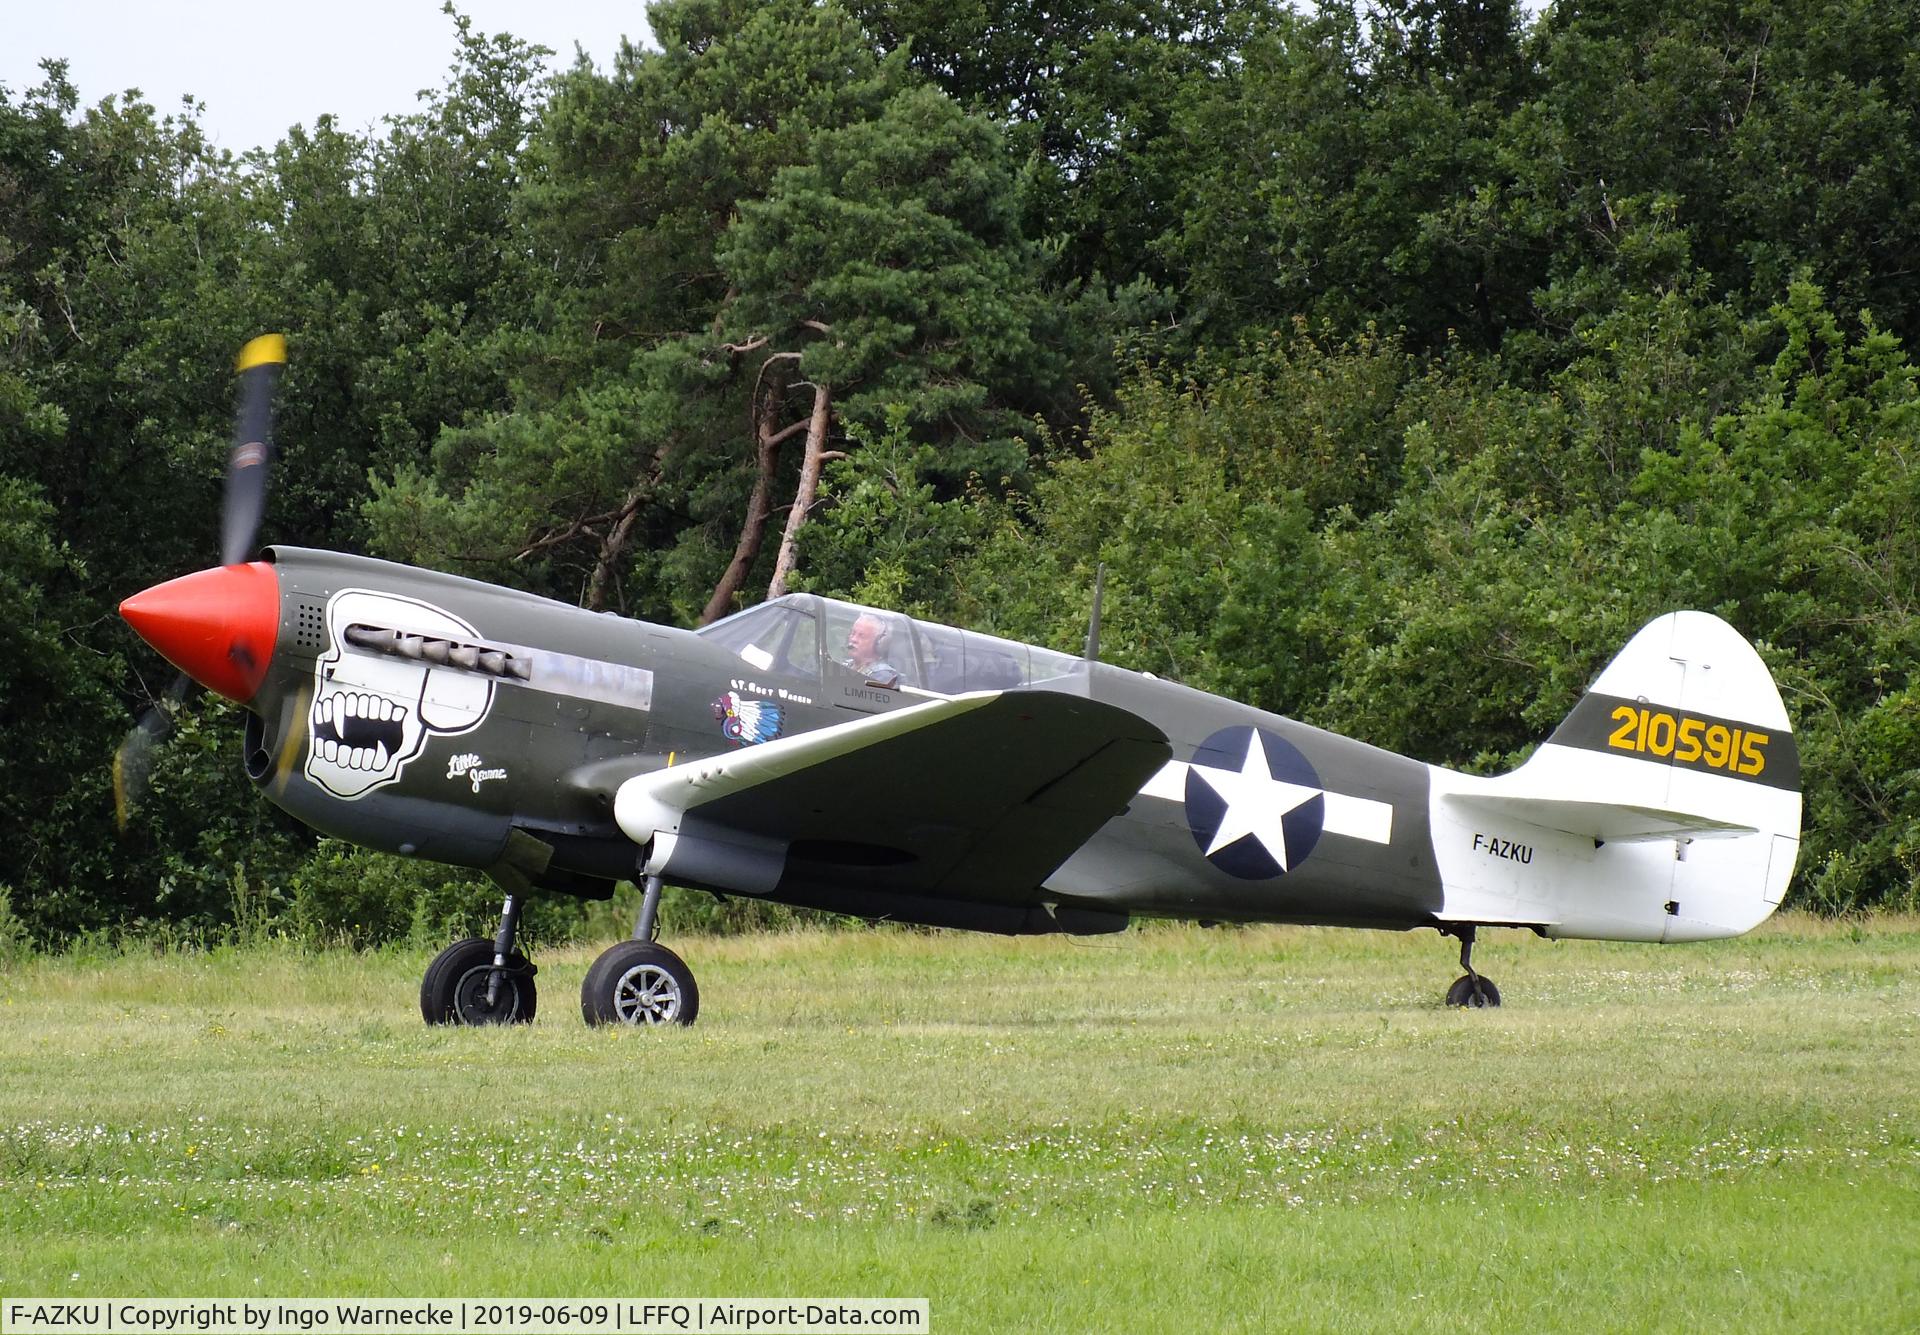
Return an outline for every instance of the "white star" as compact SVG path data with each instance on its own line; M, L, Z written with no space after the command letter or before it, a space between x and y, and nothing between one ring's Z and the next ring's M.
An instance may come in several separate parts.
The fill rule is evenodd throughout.
M1256 731L1251 738L1243 768L1237 772L1195 765L1192 772L1200 776L1227 804L1221 823L1204 855L1209 856L1251 834L1284 872L1290 869L1282 818L1321 794L1323 790L1273 779L1262 735Z

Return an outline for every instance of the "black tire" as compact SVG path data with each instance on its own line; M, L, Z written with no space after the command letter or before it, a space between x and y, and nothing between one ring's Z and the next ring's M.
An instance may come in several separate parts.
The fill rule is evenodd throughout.
M490 961L491 943L477 938L469 938L452 943L433 958L423 976L420 994L420 1005L423 1018L428 1024L446 1024L452 1022L451 1005L451 989L444 976L449 964L458 963L463 971L472 953L479 947L486 946Z
M486 1006L485 995L494 958L494 942L478 937L454 942L433 959L423 977L420 998L422 1017L429 1024L483 1025L533 1022L537 1011L536 968L517 950L508 957L507 970L493 1007Z
M1500 1007L1501 1003L1500 993L1492 981L1483 975L1462 975L1453 983L1446 995L1446 1005L1451 1007L1478 1008Z
M675 953L652 941L629 940L615 944L597 958L586 975L581 992L582 1013L588 1025L621 1024L636 1026L669 1024L692 1025L698 1013L699 994L692 971Z

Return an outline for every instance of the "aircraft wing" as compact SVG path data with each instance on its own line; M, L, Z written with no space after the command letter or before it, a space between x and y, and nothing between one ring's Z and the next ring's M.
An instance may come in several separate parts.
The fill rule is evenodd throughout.
M793 864L842 869L847 881L903 893L1029 903L1040 883L1127 803L1172 754L1167 738L1157 727L1129 711L1081 697L1047 691L979 692L902 708L629 778L616 791L615 820L636 843L656 842L651 868L661 869L661 847L684 846L663 869L668 876L691 869L688 841L710 846L698 866L732 865L736 888L765 894Z

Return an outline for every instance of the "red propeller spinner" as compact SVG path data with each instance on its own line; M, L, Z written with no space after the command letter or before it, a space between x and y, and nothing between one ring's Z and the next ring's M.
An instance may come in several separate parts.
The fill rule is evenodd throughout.
M174 665L207 688L244 704L253 698L263 682L276 644L279 620L278 579L270 562L254 562L207 569L159 584L123 600L118 611L136 632Z

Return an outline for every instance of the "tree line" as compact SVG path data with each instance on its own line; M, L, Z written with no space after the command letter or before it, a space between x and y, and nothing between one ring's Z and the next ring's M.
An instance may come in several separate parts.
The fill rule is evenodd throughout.
M1797 720L1807 785L1806 839L1789 901L1830 911L1920 903L1920 491L1912 337L1920 312L1920 65L1900 4L1563 0L1534 17L1506 0L1343 0L1300 13L1267 1L654 0L650 45L556 69L545 51L450 14L451 68L415 111L363 136L324 118L240 157L210 147L192 107L164 116L132 93L86 100L56 60L32 88L0 90L0 883L0 935L34 940L152 924L199 932L262 916L321 938L426 932L487 898L463 878L314 842L253 796L238 767L235 710L204 696L181 708L138 819L116 831L108 767L115 743L171 675L113 615L120 597L214 559L233 348L263 328L290 335L267 539L407 559L645 618L694 625L787 588L811 588L1070 649L1083 633L1094 567L1107 566L1105 656L1430 760L1490 771L1523 759L1642 620L1681 605L1719 612L1760 645Z

